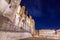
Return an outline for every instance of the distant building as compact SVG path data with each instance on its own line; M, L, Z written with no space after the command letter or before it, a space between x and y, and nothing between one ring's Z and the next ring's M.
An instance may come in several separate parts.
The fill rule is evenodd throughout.
M34 37L39 37L39 30L34 30Z

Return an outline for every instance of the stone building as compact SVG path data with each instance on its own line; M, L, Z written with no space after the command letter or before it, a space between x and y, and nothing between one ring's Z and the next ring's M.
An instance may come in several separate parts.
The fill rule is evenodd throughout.
M55 30L46 29L44 30L39 30L39 36L48 36L55 35Z
M34 22L34 19L32 19L32 17L30 15L29 16L27 15L28 14L26 11L27 11L26 9L25 6L22 6L22 7L20 5L21 0L0 0L0 14L2 18L0 18L1 20L0 21L2 20L3 17L3 22L2 22L2 25L0 25L2 27L0 28L1 30L20 31L20 29L23 29L33 34L34 31L34 27L35 27L35 22ZM26 13L27 13L27 14ZM1 24L1 23L0 24Z
M5 39L9 40L10 39L11 40L13 40L9 38L11 37L12 38L13 36L13 39L18 39L25 38L32 37L33 32L34 34L35 27L35 23L33 18L29 15L30 16L26 15L29 14L25 11L27 11L25 7L26 6L22 6L21 8L20 4L21 0L0 0L0 31L3 31L1 32L0 33L0 34L4 34L1 36L1 40L7 40ZM6 38L8 37L9 39ZM4 35L4 39L3 37ZM12 31L12 32L11 33L11 31Z

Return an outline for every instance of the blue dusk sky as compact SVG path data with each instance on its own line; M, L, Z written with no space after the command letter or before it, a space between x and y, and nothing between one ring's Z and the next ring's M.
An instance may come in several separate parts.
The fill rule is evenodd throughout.
M22 7L24 4L26 8L27 9L29 14L32 16L35 21L35 27L37 30L44 29L56 29L54 30L60 29L60 0L22 0L21 3Z

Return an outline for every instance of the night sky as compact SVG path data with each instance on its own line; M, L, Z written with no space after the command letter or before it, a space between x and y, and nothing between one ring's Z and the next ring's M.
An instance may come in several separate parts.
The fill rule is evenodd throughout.
M27 9L29 14L32 16L35 21L35 28L39 30L40 29L56 29L54 30L59 29L60 29L60 0L22 0L21 4L22 6L25 5L26 9Z

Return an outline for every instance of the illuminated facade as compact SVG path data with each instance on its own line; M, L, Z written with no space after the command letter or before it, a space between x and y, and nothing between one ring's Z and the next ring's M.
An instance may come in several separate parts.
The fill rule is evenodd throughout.
M22 7L20 5L21 0L18 0L18 1L17 0L2 0L0 1L0 11L1 12L0 15L1 15L6 18L6 20L3 18L4 21L3 21L2 25L0 25L2 30L20 31L20 29L24 29L25 31L27 31L33 34L35 29L35 22L34 22L34 19L32 19L32 17L30 15L28 16L28 11L25 9L25 6L23 6ZM8 22L7 20L9 20ZM6 22L5 21L6 21ZM7 22L7 23L6 23ZM6 27L7 26L7 27Z
M0 0L0 29L2 32L0 32L0 34L2 35L1 37L0 40L12 40L12 36L14 40L16 39L23 39L24 38L32 37L32 35L34 35L34 30L35 30L35 22L34 22L34 19L32 19L32 17L30 15L28 15L28 11L26 10L25 6L22 6L22 7L20 5L21 0ZM7 37L9 37L7 38ZM3 35L2 34L3 34ZM3 36L4 36L4 37ZM9 39L8 39L9 38Z

